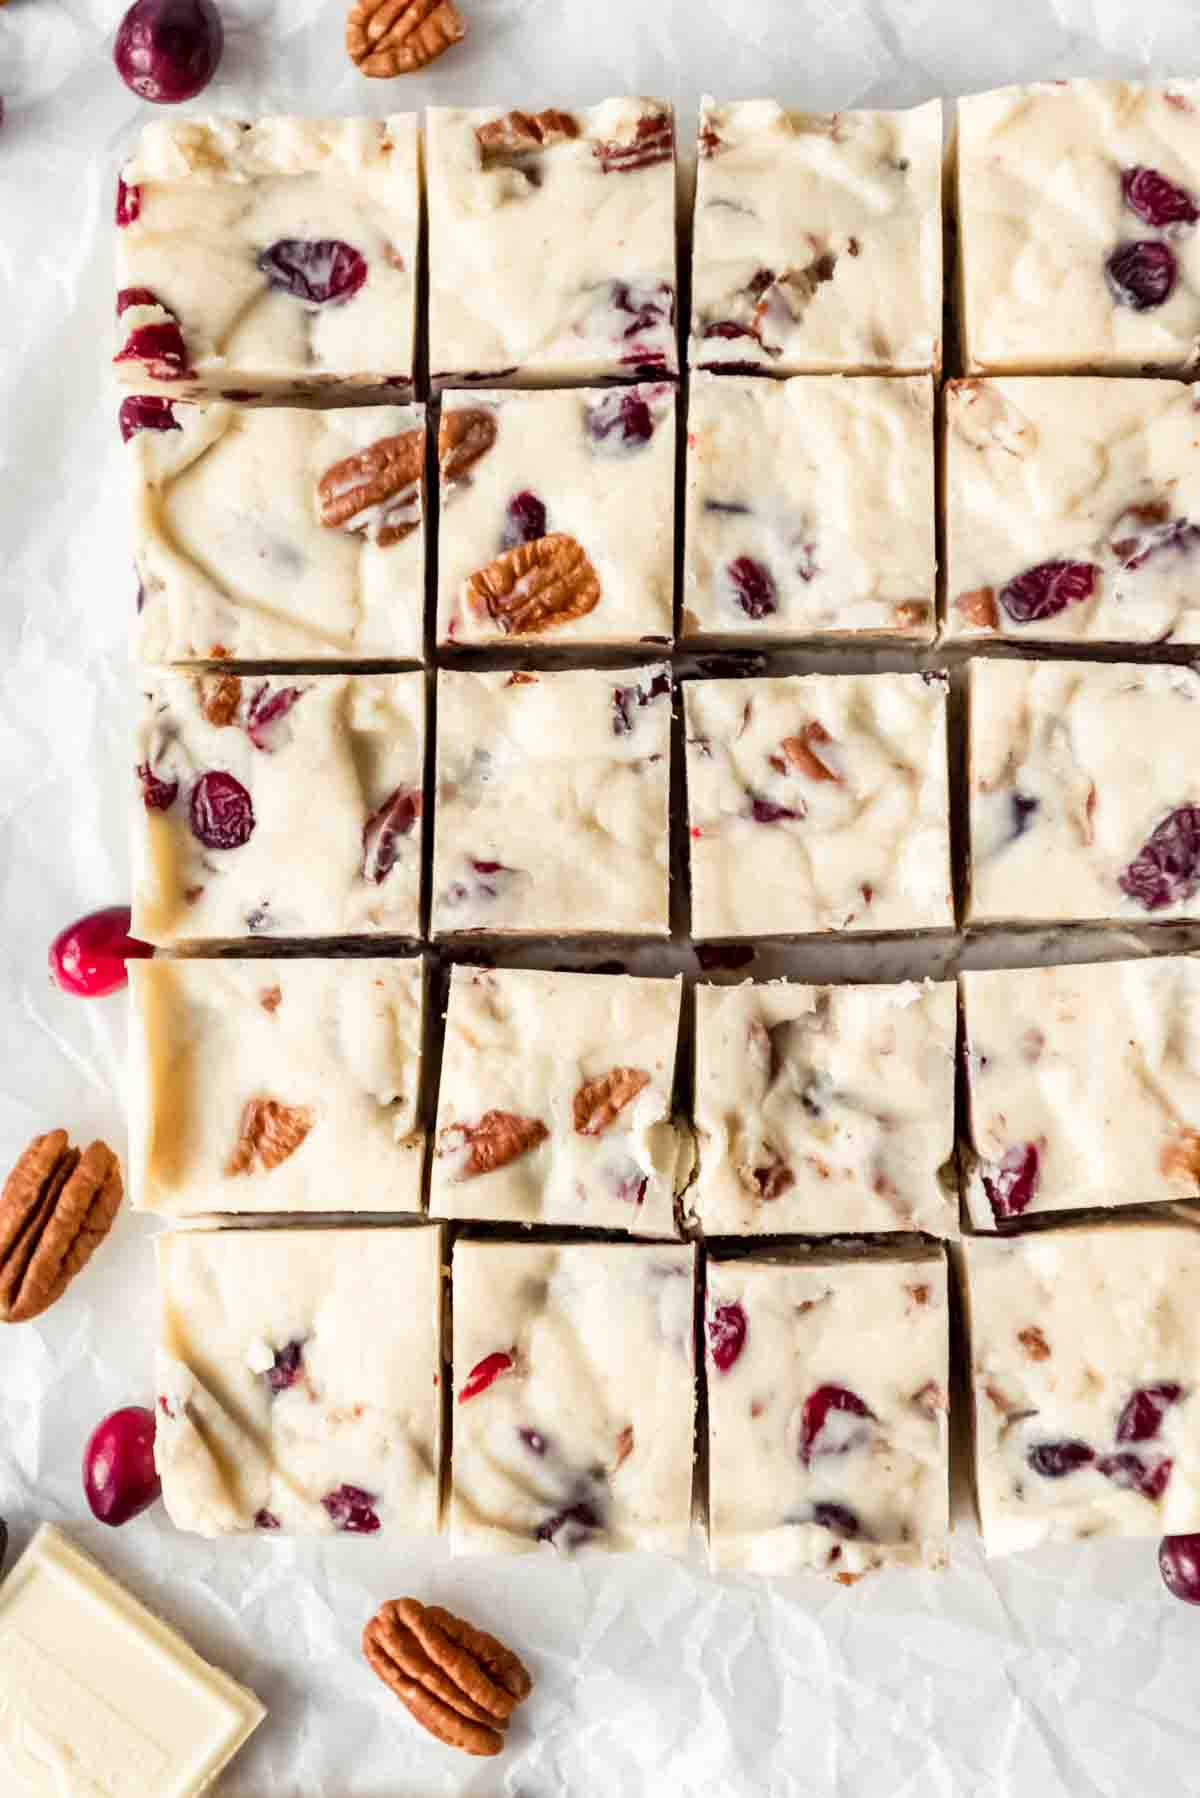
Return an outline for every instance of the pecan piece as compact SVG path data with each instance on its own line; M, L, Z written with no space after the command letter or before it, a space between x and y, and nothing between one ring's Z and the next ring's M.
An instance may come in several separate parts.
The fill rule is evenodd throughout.
M558 143L579 137L579 125L571 114L555 109L547 109L535 114L514 110L478 126L475 133L485 167L511 158L538 153Z
M48 1310L88 1261L112 1225L124 1192L117 1158L103 1142L95 1142L83 1153L70 1147L66 1132L57 1130L35 1138L13 1168L0 1195L0 1322L26 1322Z
M467 408L443 411L439 428L439 467L443 482L449 484L462 481L470 469L495 445L497 434L495 416L491 411L481 408Z
M1193 1189L1200 1181L1200 1133L1193 1129L1180 1127L1175 1136L1164 1147L1160 1156L1160 1169L1167 1178L1180 1180Z
M982 629L995 630L999 624L994 589L989 586L959 594L954 601L954 609L967 623Z
M600 582L585 552L575 539L562 533L553 533L505 551L466 582L466 602L477 616L490 618L504 634L533 634L571 622L590 613L600 600Z
M200 677L195 682L198 705L205 719L216 728L223 728L232 724L236 718L241 702L241 680L238 676L226 674L213 677Z
M327 528L366 533L381 549L400 542L417 528L420 517L420 501L424 456L424 432L418 428L376 441L361 452L334 463L317 482L321 523Z
M628 1067L616 1067L606 1074L585 1082L575 1094L573 1104L575 1129L578 1134L598 1136L608 1129L620 1113L649 1084L650 1076L645 1070Z
M256 1098L248 1101L242 1114L238 1141L225 1171L230 1177L254 1172L256 1161L263 1172L271 1171L296 1152L313 1126L314 1118L309 1107L288 1106L271 1099Z
M1050 1347L1041 1329L1035 1324L1017 1331L1017 1338L1029 1358L1037 1362L1045 1361L1051 1354Z
M466 24L453 0L356 0L347 19L346 50L364 76L389 78L421 69L466 35Z
M603 173L635 171L671 160L674 148L674 128L671 114L667 111L642 115L637 121L632 137L593 143L593 154L599 162Z
M812 745L827 744L832 741L830 735L817 720L807 722L799 735L784 739L781 745L782 755L785 765L794 769L815 781L829 781L840 783L842 777L821 758Z
M490 1109L473 1125L458 1123L447 1126L441 1133L438 1148L439 1155L455 1154L465 1147L469 1149L468 1157L458 1177L466 1179L489 1173L507 1165L537 1147L549 1134L547 1127L538 1119Z
M899 603L893 609L893 621L899 630L907 632L921 629L929 620L931 608L928 602L913 600Z
M533 1681L520 1659L495 1638L440 1608L407 1598L385 1602L364 1628L362 1647L368 1664L424 1728L446 1744L477 1756L498 1755L504 1743L503 1733L514 1710L530 1693Z

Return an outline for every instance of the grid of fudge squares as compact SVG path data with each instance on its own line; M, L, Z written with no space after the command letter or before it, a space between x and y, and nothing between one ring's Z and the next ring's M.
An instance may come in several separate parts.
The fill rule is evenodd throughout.
M692 281L691 364L705 368L786 374L810 372L934 372L940 367L942 326L941 105L937 100L908 111L815 113L787 110L772 99L721 104L705 98L700 119Z
M690 681L684 685L693 936L711 938L952 928L954 917L950 878L945 675L935 674L811 675Z
M682 635L762 638L893 637L932 641L935 623L933 387L929 377L799 377L779 383L702 374L693 377L688 416L687 526Z
M426 1535L437 1531L440 1522L442 1233L439 1226L413 1225L383 1229L283 1229L168 1232L157 1239L161 1309L155 1454L168 1513L177 1527L209 1537L248 1532Z
M620 388L528 392L500 391L447 394L442 398L439 437L440 491L437 636L440 643L473 645L537 638L583 646L670 642L673 632L675 471L674 386L661 381Z
M566 1242L499 1243L459 1240L453 1249L453 1439L450 1528L453 1553L519 1552L547 1544L568 1555L580 1547L684 1553L690 1536L695 1398L693 1343L695 1251L691 1246Z
M278 936L418 935L423 794L424 675L258 676L155 674L147 686L135 744L133 929L142 939L163 947L196 941Z
M432 911L433 933L440 936L462 933L667 934L669 883L668 807L670 762L671 676L664 665L611 670L572 670L548 673L440 671L438 684L437 789Z
M776 981L696 988L695 1087L698 1175L686 1198L690 1213L707 1235L817 1234L920 1230L941 1238L958 1235L958 1195L953 1168L957 1005L953 983L822 987Z
M141 589L134 647L144 662L304 660L418 660L422 657L424 597L423 495L425 443L424 408L416 406L320 410L244 407L222 402L180 405L160 397L137 395L124 400L120 416L134 475L135 551Z
M1147 373L1189 371L1196 366L1200 318L1200 82L1140 83L1074 80L1027 84L963 98L958 109L959 301L966 368L974 371Z
M1193 1208L1177 1207L1174 1215L966 1240L966 1281L972 1357L977 1498L986 1553L996 1554L1105 1535L1155 1536L1200 1530L1200 1328L1194 1294L1200 1274L1200 1218Z
M714 1570L736 1569L779 1575L812 1568L847 1580L879 1567L945 1564L949 1500L948 1438L949 1344L946 1261L942 1250L910 1248L892 1253L844 1250L780 1252L770 1259L708 1260L706 1297L710 1561Z
M251 123L203 117L148 125L119 179L117 195L118 377L138 391L251 398L272 394L311 398L339 388L393 389L401 399L412 394L419 208L419 165L416 115L394 115L381 120L264 118Z
M1098 921L1146 923L1200 917L1200 676L1189 667L992 660L973 662L969 667L970 753L969 784L970 844L968 923Z
M676 183L673 110L662 100L620 97L577 112L551 108L540 112L430 108L426 121L430 278L429 313L430 366L435 387L454 381L498 382L514 378L551 384L610 377L652 377L675 373Z

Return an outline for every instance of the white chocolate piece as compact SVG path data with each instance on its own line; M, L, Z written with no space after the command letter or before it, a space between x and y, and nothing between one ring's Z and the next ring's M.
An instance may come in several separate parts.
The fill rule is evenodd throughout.
M686 1552L690 1532L694 1415L693 1320L695 1252L691 1245L511 1244L459 1240L454 1248L454 1377L451 1545L454 1554L527 1551L547 1542L563 1554L585 1546L615 1551Z
M698 374L693 378L688 417L687 532L682 634L748 638L893 637L932 641L935 620L933 388L929 377L799 377L781 383Z
M149 679L135 746L133 931L159 946L254 936L318 937L380 934L418 935L424 720L424 676L417 673L369 676L251 676L158 674Z
M422 659L424 596L423 469L424 407L321 409L241 407L215 402L169 408L167 428L138 429L128 442L134 477L136 561L143 591L134 637L135 653L146 662L296 659L330 661ZM372 476L371 450L399 439L408 446L418 472L404 486ZM364 503L339 524L324 522L323 511L340 516L357 492Z
M397 400L410 397L413 381L419 200L417 115L395 114L383 119L262 118L252 123L200 117L150 123L144 128L136 155L124 166L118 195L117 284L119 292L146 290L157 304L125 306L116 330L123 350L137 328L174 325L182 335L184 368L117 356L116 373L132 389L188 396L217 392L227 398L278 396L312 397L342 389L387 388Z
M958 1234L957 1180L941 1171L953 1167L957 1006L954 984L817 987L782 982L699 987L696 991L695 1115L699 1172L687 1198L690 1213L707 1235L809 1234L917 1230L941 1237Z
M439 1523L442 1232L436 1226L366 1230L237 1230L166 1233L157 1238L162 1309L155 1453L167 1509L177 1527L208 1537L245 1532L415 1536L435 1533Z
M659 100L622 97L571 113L537 114L532 122L551 120L544 149L512 126L530 114L431 107L426 115L430 277L429 313L430 367L435 388L448 381L499 383L513 377L550 386L613 376L655 377L678 369L674 321L676 274L676 183L672 108Z
M772 1261L708 1261L706 1303L709 1483L709 1550L712 1569L786 1575L808 1568L850 1577L884 1566L943 1566L948 1528L948 1416L949 1394L947 1276L944 1255L917 1252L885 1256L805 1254Z
M494 434L494 443L457 478L442 476L438 560L438 641L465 645L531 639L573 645L634 645L644 641L668 643L673 634L675 474L675 406L673 385L659 381L621 389L447 393L442 402L442 468L448 467L447 417L483 413ZM537 536L562 533L581 547L599 585L599 599L588 613L523 628L509 616L494 618L473 597L470 581L506 551Z
M7 1798L167 1798L199 1798L267 1715L256 1695L210 1664L53 1526L44 1524L0 1588L0 1780Z
M553 672L440 672L438 690L437 812L433 872L433 932L438 936L466 932L626 933L665 937L668 929L668 814L671 708L669 671L654 667Z
M950 881L945 675L881 674L864 676L804 676L687 682L685 700L693 933L698 938L951 928L954 920Z
M1200 675L1185 667L996 660L973 662L969 668L971 869L967 921L972 923L1110 920L1145 923L1200 917Z
M788 111L771 99L719 104L706 96L701 108L693 258L691 364L702 368L755 367L774 374L878 371L916 373L940 368L942 341L941 102L936 100L905 112L844 112L825 114Z
M1184 215L1200 195L1200 83L1174 80L1167 85L1072 79L1015 86L962 98L958 105L958 182L960 314L966 366L970 371L1147 373L1182 372L1196 367L1200 332L1200 235ZM1185 198L1172 223L1155 223L1158 207L1147 204L1148 173L1177 187ZM1132 291L1125 260L1128 245L1153 244L1154 267ZM1175 263L1174 286L1163 273L1166 250ZM1127 177L1141 175L1130 197Z

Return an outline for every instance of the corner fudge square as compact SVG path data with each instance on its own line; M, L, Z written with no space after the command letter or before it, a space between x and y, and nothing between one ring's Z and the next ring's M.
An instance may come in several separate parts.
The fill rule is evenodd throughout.
M772 99L721 104L705 97L700 120L692 282L691 364L704 368L789 374L811 372L934 372L940 367L942 330L941 105L937 100L909 111L818 114L786 109Z
M155 1454L168 1513L177 1527L208 1537L247 1532L420 1536L438 1531L441 1446L442 1231L435 1225L386 1229L183 1231L157 1239L161 1314Z
M803 676L696 681L684 684L693 935L701 938L952 928L954 919L950 879L945 675L884 674L864 676Z
M667 667L528 673L441 671L438 686L437 809L434 852L432 922L435 936L462 932L667 935L668 923L671 678Z
M669 642L673 634L675 482L675 409L673 384L647 383L627 388L445 394L441 403L438 641L473 645L538 638L570 645L630 645Z
M430 260L430 366L434 383L520 379L551 385L611 376L649 378L677 371L674 319L676 280L676 184L673 110L659 99L619 98L576 112L430 108L426 118Z
M780 1575L813 1568L846 1579L885 1566L945 1564L949 1499L948 1439L949 1363L947 1276L944 1252L919 1250L893 1254L795 1252L774 1260L708 1261L705 1312L707 1356L710 1563L714 1568Z
M145 126L136 154L123 168L117 192L118 378L143 393L223 393L225 398L312 397L340 388L393 388L401 399L412 394L419 192L417 117L403 114L381 119L184 119Z
M247 937L308 937L419 933L425 676L413 674L244 677L162 673L149 680L135 737L133 930L159 946Z
M203 1214L421 1210L425 1139L418 1120L424 990L421 959L256 959L149 960L131 967L130 1116L130 1183L136 1207L179 1218Z
M781 383L697 374L693 379L688 418L687 537L682 635L785 639L887 637L932 641L935 623L933 387L929 377L798 377Z
M1099 921L1150 923L1200 916L1200 675L1185 667L996 660L970 663L970 878L967 923Z
M683 1554L690 1534L695 1396L693 1353L695 1252L692 1246L459 1242L454 1246L453 1446L450 1512L451 1550L456 1554L525 1551L546 1543L567 1554L581 1547Z

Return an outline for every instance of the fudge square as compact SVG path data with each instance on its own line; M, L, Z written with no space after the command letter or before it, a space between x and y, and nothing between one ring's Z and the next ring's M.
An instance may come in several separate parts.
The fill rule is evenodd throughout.
M425 439L424 408L414 406L323 410L242 407L222 402L177 405L159 396L129 396L120 413L134 475L136 558L140 588L135 650L144 662L295 659L317 661L422 659L424 594L423 488Z
M426 164L430 244L429 351L433 382L526 380L550 385L613 376L631 378L675 373L678 363L674 327L676 272L676 183L673 110L660 100L621 97L578 112L431 108L427 114Z
M700 938L951 928L954 922L949 863L946 677L941 673L778 677L695 681L684 684L693 935Z
M668 934L668 805L670 762L671 678L665 666L609 670L573 670L549 673L441 671L438 686L437 810L433 872L432 924L435 936L459 933Z
M1200 676L1189 667L992 660L969 664L970 759L969 778L970 860L967 923L1088 921L1149 922L1200 917Z
M1200 1530L1200 1316L1194 1299L1200 1274L1200 1217L1181 1206L1176 1215L965 1241L966 1279L975 1421L975 1480L985 1551L992 1555L1100 1535L1158 1536Z
M1166 380L1015 376L952 382L946 392L947 637L1146 643L1200 641L1200 605L1195 593L1200 511L1200 437L1191 387Z
M133 929L155 945L256 936L418 935L424 726L424 675L414 672L393 675L250 677L161 673L149 679L135 736Z
M973 371L1143 373L1194 369L1200 335L1200 82L1138 83L1074 80L1027 84L967 97L958 102L959 303L966 368Z
M690 1212L707 1235L807 1234L921 1230L936 1236L957 1235L958 1192L953 1170L957 996L953 983L882 986L814 986L777 981L765 983L696 987L695 1110L699 1172L686 1198Z
M898 637L932 641L935 625L935 591L933 391L930 377L800 377L780 382L699 374L693 378L688 416L686 561L684 577L683 634L731 637Z
M675 1236L674 1199L692 1171L691 1133L671 1116L681 997L681 980L457 966L451 976L429 1208L437 1216L530 1224L579 1225L651 1236Z
M519 1244L458 1240L453 1251L453 1445L450 1511L451 1548L455 1554L524 1551L546 1543L567 1554L584 1545L608 1549L685 1553L690 1533L695 1397L693 1354L695 1252L692 1246L529 1242Z
M771 99L727 104L705 98L700 120L692 276L691 364L706 368L776 373L889 371L911 374L940 368L942 331L941 104L937 100L906 112L841 112L827 115L787 110Z
M848 1579L884 1565L944 1565L949 1499L948 1447L949 1351L946 1261L942 1250L913 1248L901 1252L797 1251L769 1259L708 1260L705 1311L707 1358L710 1562L713 1568L783 1575L810 1568Z
M117 191L118 377L129 387L160 393L224 392L225 397L315 396L336 388L387 387L404 399L412 391L419 206L417 121L414 114L377 119L264 118L255 122L194 118L147 125L134 158L122 170Z
M418 1123L424 989L421 959L158 959L131 966L130 1111L130 1183L136 1207L173 1216L239 1212L421 1211L425 1140Z
M646 641L668 643L673 633L675 478L674 385L647 383L627 388L447 393L441 401L438 635L440 643L474 644L533 638L573 645L634 645Z
M157 1239L161 1310L155 1455L168 1513L177 1527L210 1537L245 1532L429 1535L440 1527L442 1234L438 1226L415 1225L382 1229L283 1229L168 1232Z

